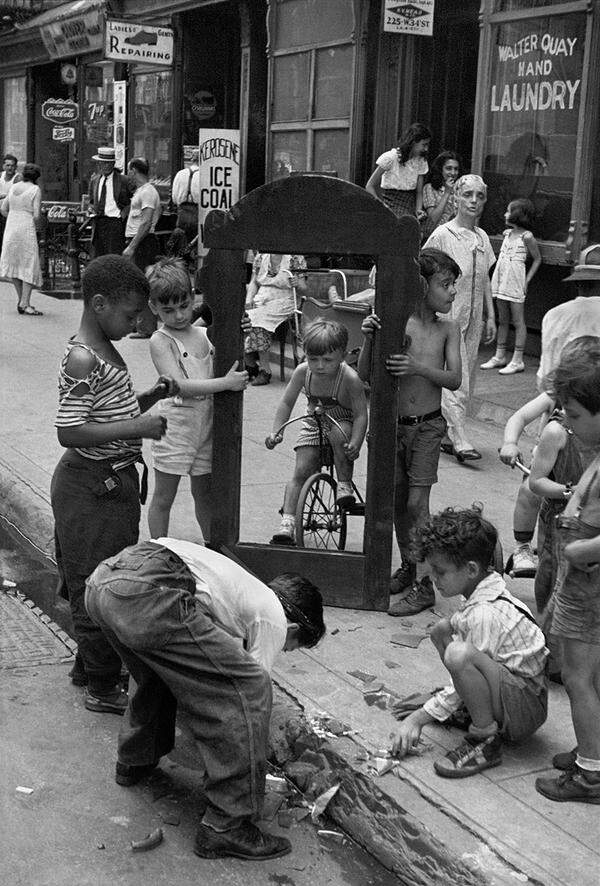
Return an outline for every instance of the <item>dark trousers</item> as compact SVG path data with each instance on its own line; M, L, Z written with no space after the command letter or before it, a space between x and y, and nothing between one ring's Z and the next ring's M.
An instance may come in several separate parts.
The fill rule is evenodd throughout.
M214 624L211 614L195 599L195 581L186 566L173 552L152 542L141 542L100 564L88 581L85 599L87 610L117 650L130 672L129 704L121 726L118 743L118 760L129 765L153 764L174 747L176 713L178 705L189 714L189 722L205 766L204 794L209 804L202 821L224 830L244 819L256 819L260 814L265 789L266 753L272 696L271 678L243 648L241 643Z
M136 249L133 258L134 263L143 271L150 265L155 263L158 257L160 248L158 239L154 233L149 233L141 240ZM145 306L143 310L138 317L137 322L137 332L146 335L150 335L157 329L157 321L155 316L149 307ZM131 238L128 238L126 243L131 242Z
M99 216L93 221L94 229L92 237L92 254L93 258L108 254L121 254L125 248L124 225L121 218L111 218L104 216Z
M115 474L108 461L93 461L68 450L57 464L51 483L51 501L54 515L57 565L68 596L78 648L92 694L110 692L120 680L121 660L100 629L89 617L84 605L85 582L98 563L138 540L140 515L139 486L137 468L133 465ZM117 489L109 491L104 484L104 479L117 477Z

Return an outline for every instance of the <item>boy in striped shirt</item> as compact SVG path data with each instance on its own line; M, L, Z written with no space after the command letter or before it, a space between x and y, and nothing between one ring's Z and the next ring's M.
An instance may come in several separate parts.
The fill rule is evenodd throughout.
M123 714L127 704L127 695L120 687L121 659L89 617L84 606L85 580L102 560L137 542L140 517L140 495L136 463L141 461L142 438L158 439L165 433L166 419L146 412L161 398L177 394L177 384L162 375L152 389L136 396L128 368L113 343L130 333L149 298L149 285L143 273L126 257L111 254L92 260L82 276L83 312L78 332L69 341L59 370L59 406L55 424L59 442L66 450L54 472L51 485L51 500L55 522L56 558L63 591L70 604L79 653L70 676L75 685L87 686L84 706L90 711Z
M547 693L545 665L548 654L543 634L526 605L509 593L502 577L490 568L497 540L497 532L476 507L464 510L447 509L431 518L413 534L417 560L427 560L438 591L445 597L463 596L464 606L449 618L442 619L431 632L431 639L452 678L452 685L441 690L404 720L394 741L394 752L401 757L410 752L419 739L423 726L434 721L445 722L464 704L472 720L464 742L434 763L435 772L444 777L463 778L501 764L502 740L517 741L530 737L545 721L547 714Z

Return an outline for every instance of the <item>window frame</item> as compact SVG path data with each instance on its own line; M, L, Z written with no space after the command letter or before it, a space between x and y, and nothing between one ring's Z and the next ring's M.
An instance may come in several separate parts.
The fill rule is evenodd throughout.
M599 65L591 65L591 60L598 57L600 50L600 10L586 0L578 0L503 12L493 12L494 0L483 0L482 9L473 146L473 169L482 172L488 119L486 100L491 82L493 35L496 27L506 23L582 13L586 15L583 62L581 76L581 94L575 147L576 155L568 237L563 241L539 240L543 263L557 265L572 264L586 244L591 211L593 169L597 126L596 121L597 111L595 106L600 90ZM502 234L494 234L489 236L496 251L500 248Z

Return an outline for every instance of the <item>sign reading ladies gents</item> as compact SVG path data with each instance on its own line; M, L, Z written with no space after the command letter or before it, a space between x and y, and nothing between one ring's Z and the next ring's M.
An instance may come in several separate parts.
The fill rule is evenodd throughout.
M162 66L171 66L173 61L173 32L170 28L150 26L111 20L107 20L105 36L105 58L130 63L158 64Z
M198 256L205 256L209 249L203 247L203 230L204 222L209 212L216 209L227 211L239 200L239 164L240 142L239 130L225 129L199 129L199 241Z

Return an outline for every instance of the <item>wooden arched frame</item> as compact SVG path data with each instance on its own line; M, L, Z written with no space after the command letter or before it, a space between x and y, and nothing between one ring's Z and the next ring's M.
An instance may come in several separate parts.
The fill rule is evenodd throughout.
M375 309L383 325L375 338L370 406L370 423L363 553L321 551L239 542L243 394L229 391L215 398L213 460L214 516L211 542L238 559L265 581L284 571L300 572L319 586L328 605L384 610L388 607L392 543L397 397L397 381L384 368L385 355L399 351L403 343L406 321L421 290L417 260L420 240L419 225L414 217L398 218L358 185L314 173L283 179L263 186L246 195L228 213L212 212L205 221L204 242L210 248L202 272L204 293L215 317L213 338L216 352L215 375L224 375L235 360L242 359L243 346L240 322L245 302L245 249L284 254L363 254L371 256L377 264Z

